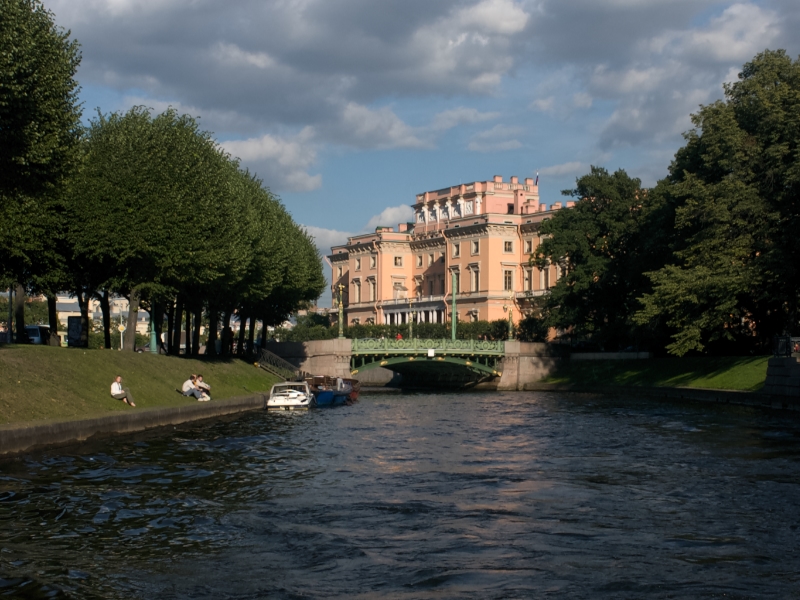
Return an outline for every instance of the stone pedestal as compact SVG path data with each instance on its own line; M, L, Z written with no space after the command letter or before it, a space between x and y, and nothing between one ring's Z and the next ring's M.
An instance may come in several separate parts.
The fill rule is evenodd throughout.
M774 357L769 360L766 380L765 385L762 391L767 394L800 398L800 363L797 358L791 357Z
M543 343L531 343L516 341L505 341L505 356L502 362L502 374L497 385L497 390L523 390L525 385L537 382L553 373L565 358L561 356L557 349L550 345Z

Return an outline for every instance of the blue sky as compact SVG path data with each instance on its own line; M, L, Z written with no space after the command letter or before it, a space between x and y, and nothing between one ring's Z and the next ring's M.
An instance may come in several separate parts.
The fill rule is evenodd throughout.
M407 219L416 193L497 175L527 177L539 170L541 199L550 205L592 165L624 169L650 186L663 176L690 123L690 113L722 96L722 83L735 80L742 64L764 49L784 48L795 58L800 52L800 3L795 0L725 2L709 0L274 0L44 0L57 21L82 43L83 59L79 74L85 113L123 111L138 103L160 110L169 106L193 115L281 197L296 221L308 227L323 252L352 234Z

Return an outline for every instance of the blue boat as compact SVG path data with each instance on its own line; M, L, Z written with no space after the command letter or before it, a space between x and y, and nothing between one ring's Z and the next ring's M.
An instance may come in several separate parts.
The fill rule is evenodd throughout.
M329 407L342 405L348 402L349 397L352 393L353 389L351 385L340 378L335 378L324 376L314 376L306 379L314 397L315 406L322 407Z

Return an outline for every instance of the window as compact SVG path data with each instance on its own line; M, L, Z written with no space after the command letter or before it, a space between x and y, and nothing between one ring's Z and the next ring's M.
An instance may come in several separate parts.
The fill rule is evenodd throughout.
M337 278L341 278L343 274L343 267L339 266L337 270Z
M366 324L375 324L375 318L373 317L369 317L371 318L366 318L365 321Z
M415 258L417 258L416 264L417 262L417 267L421 268L423 265L423 259L422 255L419 255Z
M472 254L478 254L479 252L479 241L475 240L477 241L472 241L472 245L471 250Z
M514 214L514 204L507 204L507 214Z
M455 259L456 258L460 256L460 244L456 243L455 242L452 246L452 255Z
M361 258L356 258L355 263L355 269L356 271L360 271L361 269Z
M511 291L513 288L513 270L504 270L504 291Z
M434 254L432 253L428 255L428 266L431 266L434 262Z
M443 296L446 293L445 288L446 286L444 278L440 278L440 292Z
M525 243L525 253L530 254L532 253L532 240L526 240Z
M368 282L369 296L369 300L373 303L376 299L376 283L374 279L370 279Z
M375 256L371 256L370 259L370 268L372 269L376 268L376 258Z
M550 286L549 275L550 275L548 266L540 271L540 289L547 290Z
M351 324L353 325L357 325L360 323L360 319L358 318L354 318L351 320Z
M456 294L460 292L460 272L456 271L454 271L455 277L453 282L454 284L454 288L453 293L455 293Z
M429 284L429 296L433 296L434 294L434 279L432 278L430 278L428 282Z
M524 269L524 283L523 287L524 291L532 291L532 273L531 269Z
M511 241L504 241L504 252L509 253L513 252L513 242Z
M394 259L394 266L397 267L402 267L403 265L402 260L402 256L395 256Z
M357 281L354 281L354 302L356 303L360 303L361 301L361 285L360 281L355 280Z
M473 311L469 313L471 323L472 322L477 322L478 320L478 313L474 311Z
M479 269L471 269L471 292L479 292Z

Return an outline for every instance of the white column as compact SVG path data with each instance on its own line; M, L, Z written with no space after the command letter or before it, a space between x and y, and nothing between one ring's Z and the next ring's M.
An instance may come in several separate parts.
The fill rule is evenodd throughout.
M482 194L478 194L475 199L475 206L474 213L477 214L481 214L481 208L483 196Z

